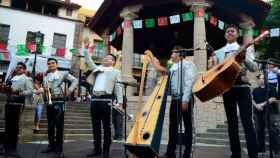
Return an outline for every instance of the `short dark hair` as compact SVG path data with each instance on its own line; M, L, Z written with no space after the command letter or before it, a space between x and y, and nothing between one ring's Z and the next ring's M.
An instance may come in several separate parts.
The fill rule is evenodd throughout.
M26 68L26 64L22 62L18 62L17 65L21 65L25 70Z
M117 59L118 58L114 55L110 53L108 54L106 54L112 56L115 62Z
M226 30L230 28L234 28L237 32L239 35L239 30L238 26L234 24L231 24L227 26Z
M180 45L175 45L172 50L172 52L179 53L178 49L179 50L185 49L184 48L184 47Z
M53 58L48 58L47 62L51 61L55 61L56 65L58 63L57 59Z

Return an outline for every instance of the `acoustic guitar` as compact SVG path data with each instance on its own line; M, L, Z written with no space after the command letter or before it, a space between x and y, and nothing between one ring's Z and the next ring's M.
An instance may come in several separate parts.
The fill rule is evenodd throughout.
M237 52L235 56L232 56L227 58L221 63L215 66L206 72L204 73L198 78L193 87L193 93L203 102L210 100L224 93L230 89L233 85L240 72L241 68L240 65L243 61L245 59L246 53L246 49L253 44L258 42L265 38L269 33L269 31L266 31L253 40L251 42L247 43L240 47L239 51Z

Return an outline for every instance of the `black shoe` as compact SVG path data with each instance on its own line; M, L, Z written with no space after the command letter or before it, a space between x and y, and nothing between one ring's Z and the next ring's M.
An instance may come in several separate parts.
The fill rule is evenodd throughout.
M232 153L231 158L241 158L241 154L237 153L238 154L233 154Z
M102 157L103 158L109 158L109 152L103 152Z
M20 158L22 157L18 154L17 150L10 150L7 152L7 156L16 157L16 158Z
M174 153L166 153L163 155L159 157L161 158L176 158L176 154Z
M55 151L54 147L48 146L47 148L41 151L41 153L48 153L55 152Z
M56 155L57 153L57 158L66 158L63 152L57 152Z
M93 150L92 152L86 155L87 158L92 157L101 156L101 150Z

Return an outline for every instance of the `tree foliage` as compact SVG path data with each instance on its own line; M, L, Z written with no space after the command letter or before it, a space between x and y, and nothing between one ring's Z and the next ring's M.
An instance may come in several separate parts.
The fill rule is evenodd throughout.
M280 60L280 38L278 37L271 37L273 38L268 38L268 39L262 42L258 45L256 47L258 54L259 57L263 59L273 58L279 60ZM263 25L264 28L269 28L267 29L280 27L280 0L272 0L271 2L272 6L271 10Z

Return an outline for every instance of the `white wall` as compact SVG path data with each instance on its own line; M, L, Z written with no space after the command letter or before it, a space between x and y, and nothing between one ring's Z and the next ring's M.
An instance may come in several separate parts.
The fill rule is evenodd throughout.
M78 9L74 10L72 10L72 16L67 16L66 13L67 9L65 8L59 8L58 11L58 16L61 17L67 18L70 19L75 19L73 20L78 19Z
M10 29L9 38L8 44L10 45L25 44L26 40L27 32L30 31L36 32L39 31L43 33L44 35L44 46L51 47L53 43L53 39L54 33L58 33L67 35L66 44L66 48L73 48L74 39L75 31L75 23L76 22L67 20L35 14L22 11L15 10L7 8L4 8L0 7L0 24L5 24L10 25Z

